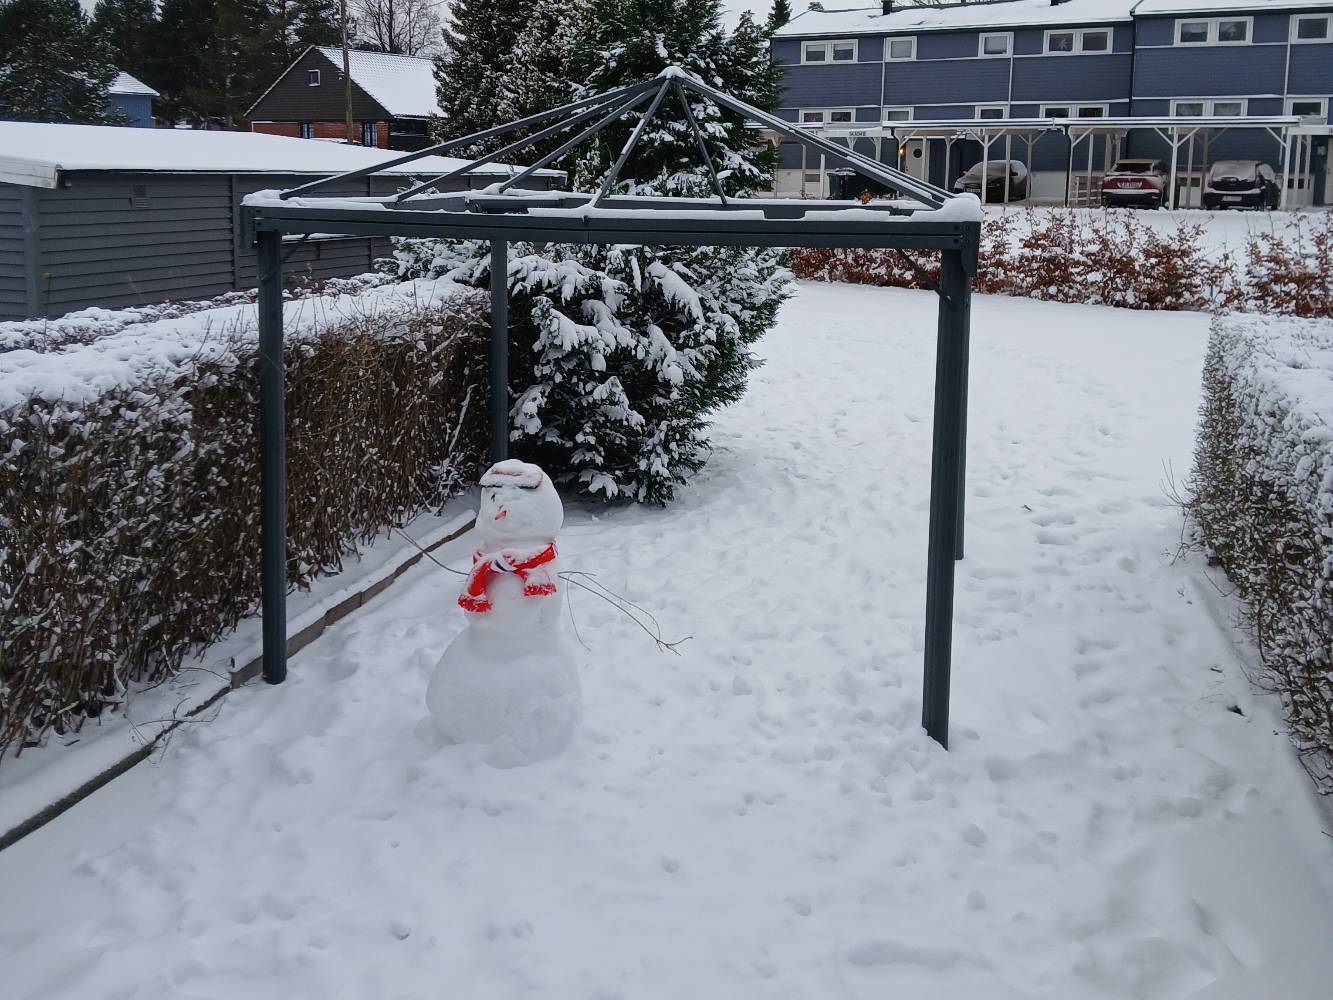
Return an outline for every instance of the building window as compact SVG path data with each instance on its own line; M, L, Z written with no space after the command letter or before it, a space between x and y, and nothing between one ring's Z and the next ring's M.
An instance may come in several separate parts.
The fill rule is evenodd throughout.
M1081 32L1081 52L1105 52L1110 51L1111 35L1109 30L1095 30Z
M362 140L362 145L366 147L375 147L377 144L377 125L373 122L361 122Z
M849 124L855 121L854 109L848 108L836 109L801 110L799 121L803 124Z
M802 46L802 63L857 62L857 40L841 40L836 41L805 42Z
M1072 104L1070 105L1041 105L1039 111L1039 118L1100 118L1107 117L1109 109L1108 104Z
M1072 31L1047 31L1045 37L1045 53L1062 53L1069 54L1074 52L1076 33Z
M1221 99L1215 100L1189 99L1173 101L1171 113L1173 117L1244 117L1247 112L1247 101L1243 99Z
M883 122L904 122L912 120L912 108L903 106L897 107L890 107L886 106L883 110Z
M994 120L1007 118L1008 108L1004 105L993 105L991 106L977 106L975 110L975 117L980 120Z
M1010 55L1012 47L1012 34L1007 32L1001 33L984 33L979 36L979 44L978 57L1005 57Z
M1223 17L1219 18L1196 18L1176 20L1176 44L1182 46L1201 45L1230 45L1247 44L1251 41L1252 17Z
M1310 98L1288 98L1287 103L1286 114L1305 117L1314 116L1323 119L1327 119L1327 98L1319 97Z
M885 61L907 61L916 59L916 37L911 37L886 38L885 47Z
M320 86L321 82L320 69L310 69L307 74L307 80L308 86L315 87Z
M1110 52L1111 48L1111 30L1104 28L1093 29L1067 29L1049 30L1045 32L1044 54L1068 55L1087 53L1093 54Z
M1312 43L1329 42L1331 37L1330 30L1333 25L1333 19L1328 15L1317 14L1313 15L1297 15L1292 18L1291 40L1296 43Z
M310 139L314 139L314 127L312 123L306 122L301 122L299 125L299 134L301 138Z

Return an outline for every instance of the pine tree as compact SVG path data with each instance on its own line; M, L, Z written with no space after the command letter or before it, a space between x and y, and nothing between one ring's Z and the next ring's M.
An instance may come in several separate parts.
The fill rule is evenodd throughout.
M731 36L720 27L720 0L596 0L594 19L597 29L585 46L585 93L602 92L651 78L671 64L679 67L765 110L774 110L779 96L780 71L767 57L767 37L746 11ZM646 131L621 182L623 190L641 190L644 179L660 193L698 193L707 176L695 140L676 99L661 104L653 128ZM777 163L776 147L758 138L741 116L725 111L707 99L691 96L691 105L710 155L728 194L744 194L769 186ZM579 178L586 182L603 177L647 106L642 104L620 124L603 132L578 165Z
M518 0L457 0L450 7L448 19L443 29L444 52L434 60L437 97L444 116L433 124L432 130L438 140L460 137L505 122L506 80L512 64L515 45L528 23L529 3ZM504 143L498 140L471 151L475 153L496 148Z
M91 21L91 30L109 44L117 68L146 81L150 77L149 61L149 44L155 28L156 12L154 0L98 0Z
M770 34L791 21L793 15L789 0L775 0L767 21L767 29Z
M92 31L77 0L0 0L0 118L71 123L115 123L120 118L111 110L107 90L117 71L109 44Z
M191 93L216 65L219 56L213 53L216 41L217 0L162 0L156 28L151 38L148 81L161 93L158 108L161 117L171 124L183 123L201 127L208 122L208 112L198 106L198 93Z
M717 409L740 398L756 363L749 349L773 324L789 284L773 250L748 248L538 247L513 245L507 279L511 303L511 439L516 454L542 464L565 486L608 500L666 503L708 458L708 420ZM766 54L767 33L746 16L731 36L721 28L718 0L596 0L574 62L580 90L589 94L650 78L674 63L751 103L771 109L777 102L777 76ZM677 99L664 102L624 172L619 192L708 196L711 184ZM776 153L737 117L696 96L690 100L728 194L744 196L768 185ZM405 241L397 248L400 274L440 274L484 288L490 284L488 245L480 242ZM637 116L592 144L573 167L580 188L596 189Z
M289 25L287 52L288 61L297 57L310 46L336 46L341 44L340 25L340 12L337 0L292 0L288 5L292 16Z

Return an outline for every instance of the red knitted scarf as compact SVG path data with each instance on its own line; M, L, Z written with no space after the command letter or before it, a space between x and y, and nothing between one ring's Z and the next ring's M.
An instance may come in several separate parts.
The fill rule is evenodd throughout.
M548 596L556 593L556 585L545 572L530 575L531 571L554 560L557 555L554 542L530 557L520 561L513 552L505 550L486 558L484 553L479 550L474 555L474 564L458 602L465 610L477 613L485 613L492 609L492 603L486 595L487 584L504 574L517 574L524 584L523 595L527 597Z

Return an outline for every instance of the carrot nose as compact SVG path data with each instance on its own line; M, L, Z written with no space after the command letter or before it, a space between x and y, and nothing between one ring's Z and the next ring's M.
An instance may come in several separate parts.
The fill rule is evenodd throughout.
M501 507L494 517L494 521L498 521L502 520L507 517L507 508Z

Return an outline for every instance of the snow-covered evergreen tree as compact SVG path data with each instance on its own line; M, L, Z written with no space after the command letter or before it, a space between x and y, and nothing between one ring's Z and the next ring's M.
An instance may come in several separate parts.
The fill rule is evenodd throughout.
M88 20L77 0L0 0L0 118L35 121L78 123L113 123L121 119L110 108L107 89L117 73L111 48L102 37L90 30Z
M509 272L511 339L511 440L516 454L546 466L563 483L604 499L665 503L707 460L709 418L719 408L740 398L756 362L749 349L772 325L789 283L774 251L754 248L548 247L512 246ZM593 0L591 22L576 47L574 65L582 77L572 88L589 94L649 78L675 63L749 102L770 108L777 103L777 83L764 46L766 36L747 15L731 36L721 28L718 0ZM710 181L677 99L664 102L619 181L620 192L709 196ZM776 153L737 117L698 97L690 100L728 194L741 197L768 185ZM442 274L483 288L490 284L488 245L480 242L404 241L397 250L400 274ZM637 117L629 119L600 141L587 145L572 168L581 189L593 189L603 178Z
M789 0L774 0L767 22L767 28L770 34L780 28L792 20L793 14Z

